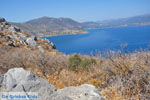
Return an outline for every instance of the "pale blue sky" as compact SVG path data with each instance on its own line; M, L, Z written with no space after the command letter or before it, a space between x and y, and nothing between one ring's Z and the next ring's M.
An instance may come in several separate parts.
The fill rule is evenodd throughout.
M87 21L94 21L110 19L114 19L128 17L144 14L146 14L150 13L150 0L0 0L0 17L4 17L5 18L9 21L18 22L23 22L32 19L44 16L55 17L68 17L80 22Z

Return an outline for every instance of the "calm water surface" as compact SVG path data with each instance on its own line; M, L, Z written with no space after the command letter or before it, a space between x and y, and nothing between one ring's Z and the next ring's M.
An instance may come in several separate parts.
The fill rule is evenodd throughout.
M42 38L46 38L53 42L56 46L56 47L59 51L64 53L67 54L77 53L84 54L90 54L91 52L95 53L94 52L98 51L102 52L106 50L116 50L120 49L120 45L123 44L128 44L127 49L130 53L131 52L135 50L139 50L141 48L146 49L144 48L148 48L148 46L150 43L150 26L140 26L136 27L127 27L111 28L95 29L87 30L88 34L67 35L48 37L44 37Z

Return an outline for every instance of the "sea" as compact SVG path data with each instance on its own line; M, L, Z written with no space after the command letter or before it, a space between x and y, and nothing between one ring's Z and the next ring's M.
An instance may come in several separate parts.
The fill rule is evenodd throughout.
M58 50L63 53L68 55L76 53L83 55L88 55L105 52L106 51L116 51L125 49L128 53L132 53L133 52L142 50L146 50L150 49L150 26L135 26L133 27L123 27L107 28L91 29L85 30L89 33L83 34L67 35L53 36L47 37L43 37L41 38L47 39L54 43L56 46L57 50Z

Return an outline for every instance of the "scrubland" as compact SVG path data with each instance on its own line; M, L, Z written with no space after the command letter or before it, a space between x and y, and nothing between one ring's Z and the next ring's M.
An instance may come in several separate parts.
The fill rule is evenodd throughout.
M40 77L45 79L47 80L57 88L63 88L69 86L76 86L85 83L91 84L97 87L102 95L107 99L105 100L149 100L150 98L150 53L147 49L147 51L140 51L132 53L127 53L119 51L113 52L115 51L108 51L103 54L103 57L100 53L95 56L91 56L75 54L71 55L65 55L60 53L48 52L41 52L38 50L33 50L22 48L14 48L6 46L0 46L0 74L6 73L5 72L9 69L15 67L21 67L27 70L31 71Z

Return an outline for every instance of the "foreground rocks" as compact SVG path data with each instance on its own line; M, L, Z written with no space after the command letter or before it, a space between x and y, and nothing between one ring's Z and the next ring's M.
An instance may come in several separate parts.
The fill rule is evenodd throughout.
M67 87L63 89L57 90L54 86L50 84L46 81L36 76L32 73L28 71L26 71L22 68L14 68L12 69L11 69L6 73L4 75L0 75L0 94L1 98L4 92L5 92L8 94L18 92L20 92L25 95L28 96L30 92L37 93L38 97L36 100L104 100L101 96L98 91L94 86L86 84L76 87ZM20 100L22 100L21 98Z
M75 87L71 86L72 87L67 87L63 89L58 90L59 93L63 93L62 94L71 98L74 100L104 100L101 96L99 92L95 87L96 86L94 86L87 84L83 84L83 85Z

